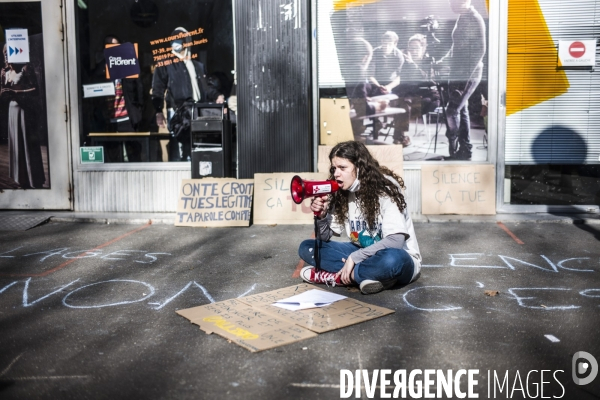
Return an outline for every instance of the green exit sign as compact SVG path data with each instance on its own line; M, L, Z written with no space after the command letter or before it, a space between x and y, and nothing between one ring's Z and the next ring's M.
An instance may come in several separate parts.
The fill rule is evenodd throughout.
M104 163L104 150L102 146L95 147L80 147L81 163Z

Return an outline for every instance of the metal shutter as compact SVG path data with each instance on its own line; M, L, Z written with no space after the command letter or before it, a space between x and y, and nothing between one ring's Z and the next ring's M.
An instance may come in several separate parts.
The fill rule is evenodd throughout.
M311 167L311 116L311 63L309 49L310 30L309 21L309 2L305 0L294 0L283 4L277 0L235 0L236 70L238 85L237 143L238 153L238 178L251 178L257 173L310 171Z

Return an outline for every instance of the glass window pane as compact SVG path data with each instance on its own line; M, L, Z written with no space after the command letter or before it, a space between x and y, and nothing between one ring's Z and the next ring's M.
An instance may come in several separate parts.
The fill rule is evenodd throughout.
M506 166L505 183L505 197L510 204L549 205L600 205L600 165L512 165Z
M193 0L138 0L132 3L119 0L94 1L88 0L73 0L76 8L79 77L81 86L81 134L80 141L82 146L104 146L106 162L149 162L188 161L190 157L190 136L188 132L173 139L168 123L178 107L188 99L213 103L228 99L232 92L234 66L232 8L231 2L200 2Z
M338 2L331 0L318 1L318 26L320 125L320 144L331 145L344 140L358 140L370 145L402 144L404 161L428 161L433 160L488 161L487 135L488 61L488 9L485 1L437 0L415 4L398 1Z

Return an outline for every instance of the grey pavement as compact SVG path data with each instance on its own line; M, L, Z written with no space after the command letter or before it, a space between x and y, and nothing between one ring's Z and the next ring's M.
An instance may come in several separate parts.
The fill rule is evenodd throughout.
M340 398L340 370L384 370L414 372L418 370L478 370L475 390L481 398L501 398L534 398L535 391L544 388L543 396L568 399L594 399L600 397L600 377L586 385L576 385L572 376L572 355L583 350L600 359L600 224L594 215L499 215L491 217L416 217L415 230L424 260L421 278L412 284L369 296L339 286L328 290L393 310L394 314L318 335L314 338L257 353L250 352L217 335L208 335L174 311L301 283L294 275L299 265L297 246L312 234L312 225L251 226L246 228L185 228L172 226L173 214L89 214L43 211L52 216L47 223L25 231L0 231L0 398L5 399L291 399ZM498 291L497 296L486 296L485 290ZM466 379L462 379L459 388L466 392ZM19 215L19 211L9 211L0 216ZM368 398L362 387L361 398ZM506 378L507 385L497 386Z

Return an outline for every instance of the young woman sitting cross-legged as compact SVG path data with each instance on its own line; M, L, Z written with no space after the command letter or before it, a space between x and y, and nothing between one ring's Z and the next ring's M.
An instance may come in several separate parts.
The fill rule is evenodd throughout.
M421 257L412 221L402 192L403 180L386 167L381 166L361 142L347 141L336 145L331 151L329 157L331 163L330 178L336 180L339 186L339 191L324 197L312 198L311 211L318 213L319 249L320 271L314 268L315 240L310 239L302 242L299 248L299 255L309 265L301 270L301 278L308 283L323 283L333 286L359 285L363 294L376 293L398 284L405 285L417 279L420 275ZM330 241L333 235L339 236L343 230L349 236L350 242Z

